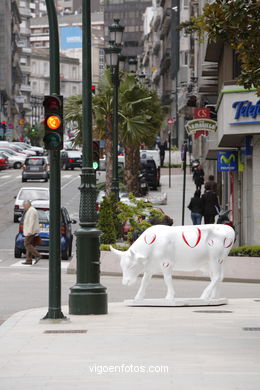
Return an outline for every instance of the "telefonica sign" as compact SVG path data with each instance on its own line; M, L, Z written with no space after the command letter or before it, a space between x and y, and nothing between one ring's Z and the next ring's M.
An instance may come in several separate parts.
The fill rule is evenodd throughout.
M236 109L235 110L235 112L234 119L238 121L230 123L230 125L240 125L247 124L245 125L252 124L259 124L260 122L260 100L258 100L254 105L251 101L245 100L240 100L242 101L237 101L232 104L232 108ZM245 122L243 118L247 119Z
M213 120L209 119L193 119L195 120L188 121L185 127L188 134L195 133L198 131L211 131L216 132L217 128L217 122Z

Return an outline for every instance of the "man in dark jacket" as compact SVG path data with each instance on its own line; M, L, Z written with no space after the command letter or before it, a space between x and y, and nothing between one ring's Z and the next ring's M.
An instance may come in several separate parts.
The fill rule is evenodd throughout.
M218 193L217 192L217 182L215 180L213 175L209 175L208 180L205 184L205 186L206 186L210 187L211 191Z
M218 214L219 206L218 198L216 192L212 191L209 185L205 185L205 192L202 196L203 206L204 224L214 224L215 222L215 216Z

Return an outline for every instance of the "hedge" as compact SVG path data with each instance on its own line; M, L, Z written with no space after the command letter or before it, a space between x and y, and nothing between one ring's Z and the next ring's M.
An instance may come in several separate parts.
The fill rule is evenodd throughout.
M256 257L260 257L260 246L258 245L254 245L252 246L244 246L233 248L231 250L229 254L229 256L241 256Z

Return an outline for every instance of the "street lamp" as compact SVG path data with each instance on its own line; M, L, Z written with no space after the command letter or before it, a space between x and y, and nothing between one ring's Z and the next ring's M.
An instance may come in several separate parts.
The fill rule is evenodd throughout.
M82 167L80 191L79 227L75 233L77 240L76 246L77 264L77 283L70 289L69 304L69 312L76 315L93 314L107 314L107 297L106 288L100 284L100 257L99 238L101 231L96 228L97 215L96 212L96 175L93 167L92 144L92 91L91 68L91 9L89 0L82 0L82 6L83 45L82 50L83 63L82 65L84 86L82 96L82 109L83 113L82 124L83 145L82 152Z
M119 199L119 189L118 166L118 91L120 83L119 74L119 64L123 62L123 55L120 59L122 38L124 29L124 26L119 25L119 19L114 19L114 22L108 27L110 36L109 46L104 49L105 55L105 60L108 67L110 68L114 87L113 90L113 109L112 126L112 130L113 158L112 181L111 191L114 192L117 202Z

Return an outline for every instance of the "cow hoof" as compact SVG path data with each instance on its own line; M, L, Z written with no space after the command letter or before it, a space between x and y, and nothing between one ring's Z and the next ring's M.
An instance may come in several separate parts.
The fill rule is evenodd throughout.
M169 295L167 294L165 298L167 300L174 300L174 295Z
M136 300L143 300L144 298L144 296L139 295L135 295L137 296L133 299Z

